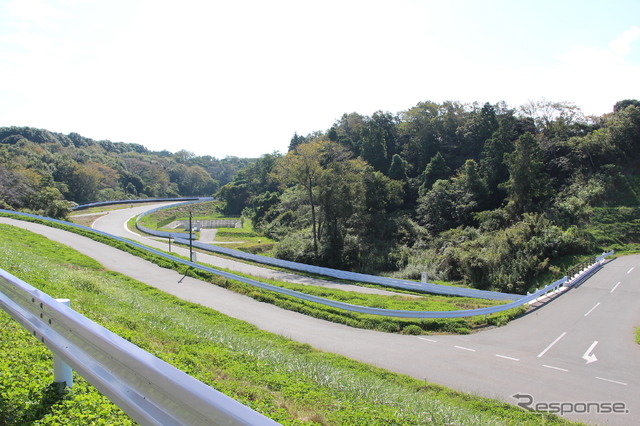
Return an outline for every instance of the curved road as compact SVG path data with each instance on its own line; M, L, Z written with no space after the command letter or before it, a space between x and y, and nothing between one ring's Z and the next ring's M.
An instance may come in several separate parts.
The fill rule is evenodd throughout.
M399 293L391 291L334 282L263 267L200 252L196 252L198 261L214 267L225 269L259 278L309 285L319 286L357 292L390 295ZM149 237L130 231L126 225L129 219L151 209L176 203L175 201L156 204L113 210L106 215L100 217L91 225L95 229L117 236L130 239L161 250L168 251L168 241ZM189 250L172 244L172 251L189 258Z
M555 300L501 328L496 328L466 336L433 335L427 336L404 336L351 328L283 310L190 278L177 282L182 278L178 273L164 269L136 257L80 236L40 225L0 218L0 222L13 224L40 233L70 246L100 261L106 268L117 271L189 301L199 303L267 330L313 346L321 350L337 353L393 371L483 396L499 399L512 404L519 404L558 412L562 410L565 417L590 423L627 425L640 422L640 348L634 340L634 326L640 326L640 312L637 301L640 296L640 256L627 256L610 262L581 286L564 293Z

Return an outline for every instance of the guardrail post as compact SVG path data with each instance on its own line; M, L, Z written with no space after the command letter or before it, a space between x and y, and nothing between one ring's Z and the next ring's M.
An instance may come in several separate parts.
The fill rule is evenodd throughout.
M73 385L73 379L72 368L67 364L58 356L54 353L53 357L54 369L54 382L60 385L61 388L67 387L71 388ZM55 299L59 302L67 306L70 306L70 299Z

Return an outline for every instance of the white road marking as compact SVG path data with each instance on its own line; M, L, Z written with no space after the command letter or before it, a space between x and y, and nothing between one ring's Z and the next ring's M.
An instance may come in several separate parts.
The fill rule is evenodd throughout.
M542 366L547 368L561 371L566 372L570 371L569 370L561 368L543 364Z
M516 361L520 361L520 359L507 356L496 354L496 357L498 357L510 360Z
M600 305L600 302L598 302L595 306L588 311L584 316L585 317L587 316Z
M613 380L600 377L596 377L596 379L597 379L613 383L625 386L627 386L627 383L622 382Z
M586 362L586 364L589 364L593 362L597 361L597 356L596 358L595 354L591 354L595 347L598 343L598 341L594 341L590 347L587 350L582 357Z
M477 350L473 349L472 349L460 346L453 346L456 348L468 351L474 352Z
M144 237L143 236L129 229L128 224L129 221L139 215L133 215L126 220L123 225L124 230L129 233L140 237Z
M547 351L551 349L552 345L553 346L568 333L566 332L564 332L555 340L546 348L537 356L539 358L543 356Z
M622 282L618 282L612 289L610 292L611 293L613 293L621 283Z
M634 270L634 267L633 267L626 273L629 274Z
M425 341L434 342L434 343L438 341L435 340L422 337L418 337L418 339L425 340Z

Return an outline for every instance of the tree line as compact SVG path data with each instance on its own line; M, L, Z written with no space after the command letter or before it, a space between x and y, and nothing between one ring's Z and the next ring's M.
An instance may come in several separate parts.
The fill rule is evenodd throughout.
M141 145L104 140L96 141L73 132L67 135L29 127L1 127L0 132L0 208L28 211L52 217L62 218L66 216L73 205L99 201L160 197L201 196L211 196L223 185L231 181L237 170L246 167L252 160L233 157L219 159L209 156L197 156L184 150L173 153L167 151L153 152Z
M587 118L575 104L538 100L514 109L503 103L472 104L423 102L398 114L379 111L368 117L357 113L345 114L327 130L304 136L293 134L287 154L268 153L241 171L217 192L227 214L242 214L251 220L256 228L277 240L275 256L286 259L365 272L392 272L415 279L427 270L433 278L464 281L475 286L524 293L534 277L553 268L552 260L565 255L594 252L600 244L589 231L597 207L624 206L630 210L632 224L625 237L630 242L638 242L640 191L640 100L625 100L614 104L612 113Z

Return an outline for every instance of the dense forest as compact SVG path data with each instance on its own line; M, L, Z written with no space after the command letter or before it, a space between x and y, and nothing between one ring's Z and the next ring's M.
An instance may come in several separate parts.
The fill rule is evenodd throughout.
M1 127L0 132L0 208L29 211L52 217L65 217L72 205L98 201L162 197L197 196L211 196L223 185L231 181L236 172L250 164L252 160L231 157L220 160L209 156L198 156L183 150L173 154L167 151L152 152L141 145L104 140L95 141L75 133L66 135L45 130L26 127Z
M472 104L423 102L398 114L379 111L368 117L355 113L345 114L326 131L303 136L294 134L287 153L266 154L240 172L217 192L228 214L241 214L251 219L254 227L276 240L275 256L286 259L365 272L395 272L398 276L417 278L426 270L431 278L462 281L480 288L492 288L512 292L526 292L536 276L555 269L554 260L570 255L591 254L606 247L631 247L640 240L640 100L624 100L614 104L612 112L598 117L585 117L577 105L540 99L514 109L505 104Z
M72 133L67 135L26 127L0 127L0 207L65 218L74 203L137 198L214 195L223 201L224 213L249 218L256 229L277 241L273 255L289 260L372 273L390 273L416 279L426 270L432 279L458 280L474 286L521 293L529 290L533 279L547 272L559 272L554 262L564 256L594 253L605 248L639 248L640 242L640 100L624 100L614 104L612 112L598 117L585 117L577 105L540 100L515 108L502 104L422 103L397 114L379 111L367 117L357 113L345 114L327 130L292 137L287 154L273 153L254 159L200 157L186 151L153 152L138 144L94 140Z

